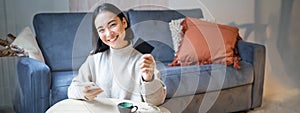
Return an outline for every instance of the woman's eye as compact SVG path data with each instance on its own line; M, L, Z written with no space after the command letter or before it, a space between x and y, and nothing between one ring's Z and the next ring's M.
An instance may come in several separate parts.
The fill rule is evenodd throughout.
M115 25L117 24L113 23L109 26L112 27L117 26Z
M101 29L97 32L102 33L104 32L104 29Z

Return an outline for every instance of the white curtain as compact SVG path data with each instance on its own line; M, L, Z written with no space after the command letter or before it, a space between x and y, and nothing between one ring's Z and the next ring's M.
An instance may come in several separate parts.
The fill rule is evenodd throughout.
M10 109L14 108L13 107L13 102L15 98L16 94L17 89L18 91L18 87L17 83L18 81L17 72L17 67L16 65L19 59L19 57L0 57L0 109L4 107Z

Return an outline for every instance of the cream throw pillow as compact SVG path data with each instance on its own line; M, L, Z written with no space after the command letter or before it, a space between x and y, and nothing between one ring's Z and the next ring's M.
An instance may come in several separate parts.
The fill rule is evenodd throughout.
M23 29L23 30L16 38L13 42L12 44L19 46L19 47L24 49L26 53L27 51L29 56L29 57L40 61L45 63L44 58L38 45L35 37L30 28L31 27L27 27Z
M173 42L173 43L175 54L178 50L181 39L181 37L180 33L182 29L182 26L180 25L181 23L184 19L185 18L180 18L182 19L171 20L171 22L169 22L169 27L170 29Z

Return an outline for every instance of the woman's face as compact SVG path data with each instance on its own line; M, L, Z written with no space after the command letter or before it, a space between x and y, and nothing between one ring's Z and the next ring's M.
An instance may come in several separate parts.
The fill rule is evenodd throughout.
M126 32L125 34L125 28L127 28L127 22L125 18L122 19L122 20L115 14L111 12L107 11L103 11L96 16L95 21L94 23L99 36L102 41L107 45L115 49L123 48L123 47L127 46L129 42L127 40L123 40L125 39Z

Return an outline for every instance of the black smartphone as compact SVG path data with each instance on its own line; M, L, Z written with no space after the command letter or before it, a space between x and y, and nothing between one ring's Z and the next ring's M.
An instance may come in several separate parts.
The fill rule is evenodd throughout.
M151 54L152 50L153 52L154 47L142 39L140 38L135 42L134 47L134 48L138 51L143 54Z

